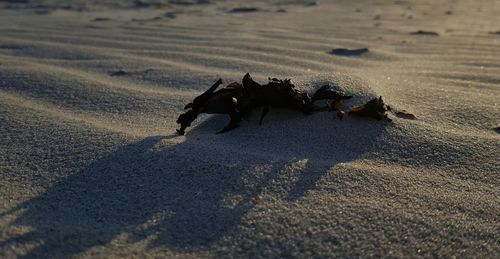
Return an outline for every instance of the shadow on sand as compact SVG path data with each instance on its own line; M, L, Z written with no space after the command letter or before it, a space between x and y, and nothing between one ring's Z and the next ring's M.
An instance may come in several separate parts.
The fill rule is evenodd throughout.
M14 244L21 245L33 242L41 244L27 253L26 258L68 257L108 243L120 236L130 243L147 240L147 248L158 248L189 252L207 248L222 238L232 236L245 215L256 205L255 198L262 193L276 196L286 202L293 202L302 197L317 184L318 180L338 163L354 160L368 154L376 148L379 136L383 134L388 124L372 121L350 119L340 122L330 113L298 117L294 114L284 112L279 115L269 116L262 127L257 126L255 121L246 122L238 129L225 134L214 134L227 122L225 116L212 116L189 131L184 142L175 145L168 140L177 136L153 136L122 147L49 188L41 195L25 202L3 214L20 214L11 225L32 227L31 231L0 243L0 247L7 247ZM304 162L295 174L280 182L280 177L290 172L285 169L298 161Z

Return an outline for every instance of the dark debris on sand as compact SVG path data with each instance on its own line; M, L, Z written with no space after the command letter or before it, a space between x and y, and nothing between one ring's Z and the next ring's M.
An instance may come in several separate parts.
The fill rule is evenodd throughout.
M344 56L359 56L365 53L369 52L368 48L351 49L341 48L337 48L333 49L329 52L328 53L333 55Z
M229 10L228 12L231 13L246 13L257 12L258 10L257 8L253 7L236 7L234 8Z
M188 1L190 0L170 0L169 2L170 4L179 5L183 5L185 6L194 5L208 4L212 3L208 0L194 0Z
M110 20L112 19L105 17L98 17L94 19L94 21L99 22L111 21Z
M134 3L134 7L139 8L149 8L151 7L156 8L160 8L165 6L165 4L160 2L153 1L135 0Z
M118 71L113 71L109 72L109 75L112 76L123 76L130 75L128 74L130 73L123 70L116 70Z
M418 30L419 31L411 32L410 31L410 35L419 35L434 36L438 36L440 35L436 32L432 31L428 31Z
M307 7L317 6L318 5L316 1L311 1L307 3L306 4Z
M127 71L120 69L121 70L111 71L108 74L111 76L115 77L126 76L136 74L134 75L141 74L146 74L153 71L153 69L148 69L141 71Z
M403 110L404 111L398 111L393 113L397 116L397 117L405 119L414 120L416 119L416 116Z
M166 12L163 16L171 19L175 19L177 17L177 13L173 12Z

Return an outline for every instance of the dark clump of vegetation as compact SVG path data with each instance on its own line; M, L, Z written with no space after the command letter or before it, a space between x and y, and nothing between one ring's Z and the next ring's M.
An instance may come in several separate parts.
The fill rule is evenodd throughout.
M241 85L239 82L233 82L218 90L216 89L223 83L222 79L218 79L210 88L200 95L195 98L183 108L187 111L179 115L177 122L181 127L176 131L182 135L199 114L226 114L230 116L230 121L219 133L223 133L239 127L239 122L257 108L262 108L259 124L260 126L264 118L271 108L278 108L299 111L305 114L310 114L314 112L329 111L335 111L340 120L344 115L343 106L343 101L353 97L328 85L321 87L314 93L312 99L307 92L296 89L290 79L281 80L276 78L269 78L268 84L262 85L254 81L248 73L243 77ZM354 108L349 111L349 114L365 117L370 117L379 120L385 119L390 122L386 112L391 111L390 107L383 102L382 97L374 99L363 105ZM408 113L404 112L393 113L399 117L409 119L415 119L414 115ZM319 100L326 100L326 106L319 106L314 103Z

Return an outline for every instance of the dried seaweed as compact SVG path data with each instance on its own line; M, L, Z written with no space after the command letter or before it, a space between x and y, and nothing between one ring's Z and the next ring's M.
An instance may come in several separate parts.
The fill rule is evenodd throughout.
M343 108L344 100L351 99L353 96L348 95L341 91L335 89L328 85L324 85L316 91L312 98L312 102L319 100L327 100L327 107L329 111L334 110L337 114L337 116L341 119L343 118L344 114Z
M371 100L365 104L352 108L348 113L351 115L353 115L365 117L369 117L377 119L377 120L388 119L386 112L390 110L387 106L383 101L382 97L380 96L379 98L375 98Z
M218 87L223 83L221 79L217 80L214 84L203 93L195 98L183 108L187 111L178 116L177 123L181 125L177 132L182 135L185 133L185 129L196 119L198 115L203 113L212 114L225 114L229 115L230 119L229 123L218 133L223 133L229 131L238 127L241 120L257 109L262 109L259 124L261 125L263 120L271 108L279 108L300 111L306 114L310 114L314 112L329 111L335 111L339 118L344 117L343 104L344 100L350 99L353 97L328 85L324 85L314 93L312 98L304 91L297 90L290 79L285 79L269 78L268 84L262 85L254 81L248 73L243 78L241 84L237 82L233 82L218 90ZM392 121L386 114L392 109L384 103L381 96L371 100L365 104L354 108L349 111L349 114L357 116L374 118L378 120L387 119L385 120ZM393 112L398 117L408 119L415 119L415 116L405 111ZM327 106L319 106L314 103L321 100L325 100Z

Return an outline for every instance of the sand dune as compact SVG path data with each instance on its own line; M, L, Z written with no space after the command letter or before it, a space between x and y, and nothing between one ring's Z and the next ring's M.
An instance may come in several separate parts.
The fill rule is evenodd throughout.
M314 5L307 1L66 1L0 1L0 258L133 257L463 257L494 258L500 256L500 158L500 109L500 36L491 32L499 31L500 2L494 1L319 1ZM183 107L220 77L227 83L240 80L247 71L258 81L264 83L268 77L291 78L298 88L311 92L327 83L355 96L346 103L346 109L380 96L395 109L406 110L416 115L415 121L394 117L393 124L349 116L341 120L329 112L307 115L272 109L260 127L257 114L245 119L237 130L215 135L228 121L227 115L201 115L183 137L175 135L176 119ZM358 56L338 56L328 53L335 48L369 48L368 52ZM438 36L410 34L419 30L436 32ZM256 8L241 13L234 8Z

